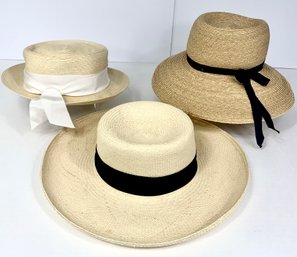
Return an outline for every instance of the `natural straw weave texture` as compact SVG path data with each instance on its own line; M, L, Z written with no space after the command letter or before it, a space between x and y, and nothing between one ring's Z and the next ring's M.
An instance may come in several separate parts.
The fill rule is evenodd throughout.
M41 95L28 92L24 86L24 70L34 74L47 75L89 75L98 73L108 67L108 51L106 47L100 44L93 42L77 40L59 40L55 41L49 41L36 44L29 46L24 49L24 53L25 63L19 64L11 67L4 71L1 78L3 82L9 89L22 96L31 99L38 99ZM123 92L128 87L128 77L122 72L116 69L108 68L108 75L111 83L103 90L93 94L81 96L63 96L66 104L69 105L80 105L98 103L105 101Z
M158 196L138 196L122 192L113 188L104 182L98 174L94 164L94 157L98 135L97 130L98 121L103 120L102 126L106 128L109 122L113 130L109 145L119 143L114 138L118 136L121 140L133 138L133 133L138 130L139 134L130 144L139 144L140 148L151 140L156 140L152 143L157 149L162 146L157 141L163 142L168 135L159 134L161 138L149 138L154 130L150 124L162 120L164 113L155 112L155 117L146 112L142 113L139 124L132 128L129 123L133 118L131 108L127 113L123 108L110 115L104 115L104 111L93 113L79 119L75 122L76 130L64 129L56 136L46 151L42 167L42 183L47 196L55 209L68 221L77 227L97 238L113 243L133 247L160 247L179 243L207 232L225 219L241 198L248 182L248 166L244 153L235 141L226 133L217 127L201 120L192 128L194 133L197 151L198 171L194 178L185 186L173 192ZM141 104L129 103L124 105L135 106L134 115L143 110ZM170 127L163 130L174 135L176 127ZM148 176L153 176L150 166L146 166ZM167 113L169 117L174 117L175 108ZM127 122L120 122L120 118L128 118ZM181 121L178 114L176 124ZM118 160L114 155L113 164ZM177 153L180 152L179 148L174 147ZM113 124L119 122L122 127ZM119 160L123 167L126 166ZM140 117L136 115L135 120ZM186 130L192 126L187 126ZM164 157L164 162L168 161ZM188 123L187 119L183 122Z
M189 117L182 111L172 106L156 102L136 102L118 106L107 112L98 124L97 133L97 149L98 153L105 163L114 168L133 175L155 177L166 176L181 170L187 166L194 159L196 152L196 146L194 136L193 124Z
M188 39L187 50L164 60L155 70L152 82L154 91L162 101L178 107L194 118L201 118L217 122L238 124L253 123L252 113L250 103L243 86L238 82L234 76L211 74L195 70L187 63L186 53L196 62L212 67L236 69L246 69L254 67L265 61L269 42L269 27L265 21L228 13L215 13L202 14L194 23ZM273 117L281 116L294 105L294 95L288 82L282 75L266 63L260 73L269 78L271 82L266 86L262 86L251 80L256 95Z
M108 59L107 61L108 51L106 47L97 43L88 41L68 40L59 40L57 41L49 41L31 45L25 48L23 52L26 65L25 69L29 72L38 74L55 75L79 75L94 74L99 72L108 66Z
M269 28L266 22L262 20L254 19L233 14L221 13L208 13L200 16L194 23L189 36L187 48L188 55L197 62L210 66L235 69L238 68L246 69L251 68L260 64L265 60L268 48L269 40Z

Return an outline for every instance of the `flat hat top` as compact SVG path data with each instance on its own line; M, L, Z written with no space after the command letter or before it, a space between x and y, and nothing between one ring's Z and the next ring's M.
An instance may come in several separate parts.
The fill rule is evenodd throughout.
M59 40L55 41L51 41L43 42L31 45L25 48L23 53L26 65L25 69L29 72L38 74L57 75L75 75L94 74L102 70L108 66L108 59L107 61L108 52L107 48L103 45L88 41L76 40Z
M95 53L99 51L107 51L106 47L100 44L93 42L88 41L72 40L59 40L55 41L48 41L35 44L27 47L27 50L33 52L37 55L43 55L44 57L54 55L58 58L62 56L75 55L90 55Z

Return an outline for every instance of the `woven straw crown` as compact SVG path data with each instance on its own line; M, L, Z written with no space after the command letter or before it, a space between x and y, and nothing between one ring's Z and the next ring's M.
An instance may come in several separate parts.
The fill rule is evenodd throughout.
M160 103L134 102L118 106L108 111L95 112L77 120L75 130L63 129L54 139L47 149L42 166L42 184L48 198L56 210L67 220L72 224L95 237L113 243L133 247L159 247L179 243L207 232L227 218L242 196L248 181L248 168L246 159L243 152L234 140L224 131L204 121L199 120L193 124L187 116L176 108ZM133 183L129 183L129 179L120 179L116 176L112 178L111 184L106 182L101 175L104 168L96 166L96 157L94 158L96 143L101 160L116 168L145 176L161 176L180 168L181 164L186 165L196 153L199 170L187 184L176 190L168 193L148 197L131 193L126 193L112 186L113 182L127 184L133 189ZM111 169L106 168L106 172L113 174ZM180 166L174 168L174 163ZM195 140L192 136L193 128Z
M108 51L105 46L93 42L76 40L59 40L57 41L49 41L36 44L26 47L23 52L25 60L25 70L31 73L53 75L84 75L97 73L104 69L108 66Z
M197 18L193 25L188 39L187 50L170 57L159 64L154 73L152 81L154 91L161 101L171 104L181 109L193 118L200 118L217 122L237 124L242 124L254 122L252 113L251 104L244 87L234 76L213 73L205 72L201 69L196 69L189 64L187 55L199 66L204 65L212 68L231 69L236 70L253 68L261 65L265 60L269 43L269 27L265 21L246 17L230 13L213 12L203 14ZM257 97L273 118L280 116L289 110L294 105L294 95L288 81L275 69L264 63L263 67L259 73L270 80L267 86L262 86L256 81L250 80L253 89Z
M235 69L240 68L245 69L254 67L265 61L269 43L269 28L267 24L264 20L250 18L234 14L228 13L212 12L214 13L206 13L198 17L192 27L188 41L187 48L187 54L195 61L205 65L214 67Z
M196 153L196 147L194 135L194 128L191 120L184 112L172 106L163 103L153 102L132 102L115 107L102 116L98 124L97 131L97 150L99 155L104 162L113 168L134 175L152 177L159 177L171 174L181 170L187 166L193 159Z

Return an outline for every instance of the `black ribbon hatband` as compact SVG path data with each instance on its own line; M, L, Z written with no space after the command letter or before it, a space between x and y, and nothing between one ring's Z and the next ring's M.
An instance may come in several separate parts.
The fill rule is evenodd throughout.
M269 113L260 101L256 95L251 84L251 79L263 86L265 86L269 83L270 79L266 77L259 73L262 69L264 65L264 62L257 66L250 69L234 69L220 68L208 66L198 63L193 60L187 55L187 60L190 66L196 70L203 72L222 75L230 75L234 76L237 80L239 82L244 86L245 90L250 102L254 123L256 140L258 144L261 148L263 143L264 137L262 127L262 119L263 117L268 127L278 132L279 134L279 131L275 129L272 119Z
M175 191L190 182L195 175L196 174L198 165L195 156L191 163L183 169L173 174L160 177L147 177L134 175L122 172L111 167L105 163L100 157L96 148L95 159L95 165L98 173L103 180L108 184L114 188L124 192L136 195L147 196L153 196L160 195Z

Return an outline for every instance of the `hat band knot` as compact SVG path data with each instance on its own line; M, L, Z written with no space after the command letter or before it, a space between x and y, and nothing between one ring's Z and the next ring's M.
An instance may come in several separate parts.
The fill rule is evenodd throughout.
M245 90L250 102L251 106L254 123L255 129L255 134L257 143L261 148L264 140L264 137L262 127L262 119L263 117L268 127L278 132L279 134L279 131L275 129L271 116L267 110L258 98L255 93L251 84L251 79L263 86L265 86L269 83L270 79L259 73L262 69L264 65L264 62L259 65L249 69L233 69L213 67L201 64L196 62L187 55L187 60L189 65L196 70L203 72L222 75L230 75L235 76L238 82L244 86Z
M113 168L105 163L100 157L98 153L96 147L95 160L95 165L98 173L103 180L108 184L114 188L120 191L136 195L147 196L153 196L160 195L172 192L184 186L192 180L195 175L197 171L198 166L196 158L196 154L191 163L181 170L175 173L168 175L160 177L151 177L139 176L131 174L126 173Z
M109 85L110 81L108 74L108 67L95 74L77 75L52 75L32 73L24 70L24 88L28 91L35 94L40 94L40 98L31 100L30 105L30 121L32 129L47 120L52 124L67 127L74 128L72 121L63 98L63 95L72 96L81 96L93 94L102 91Z

